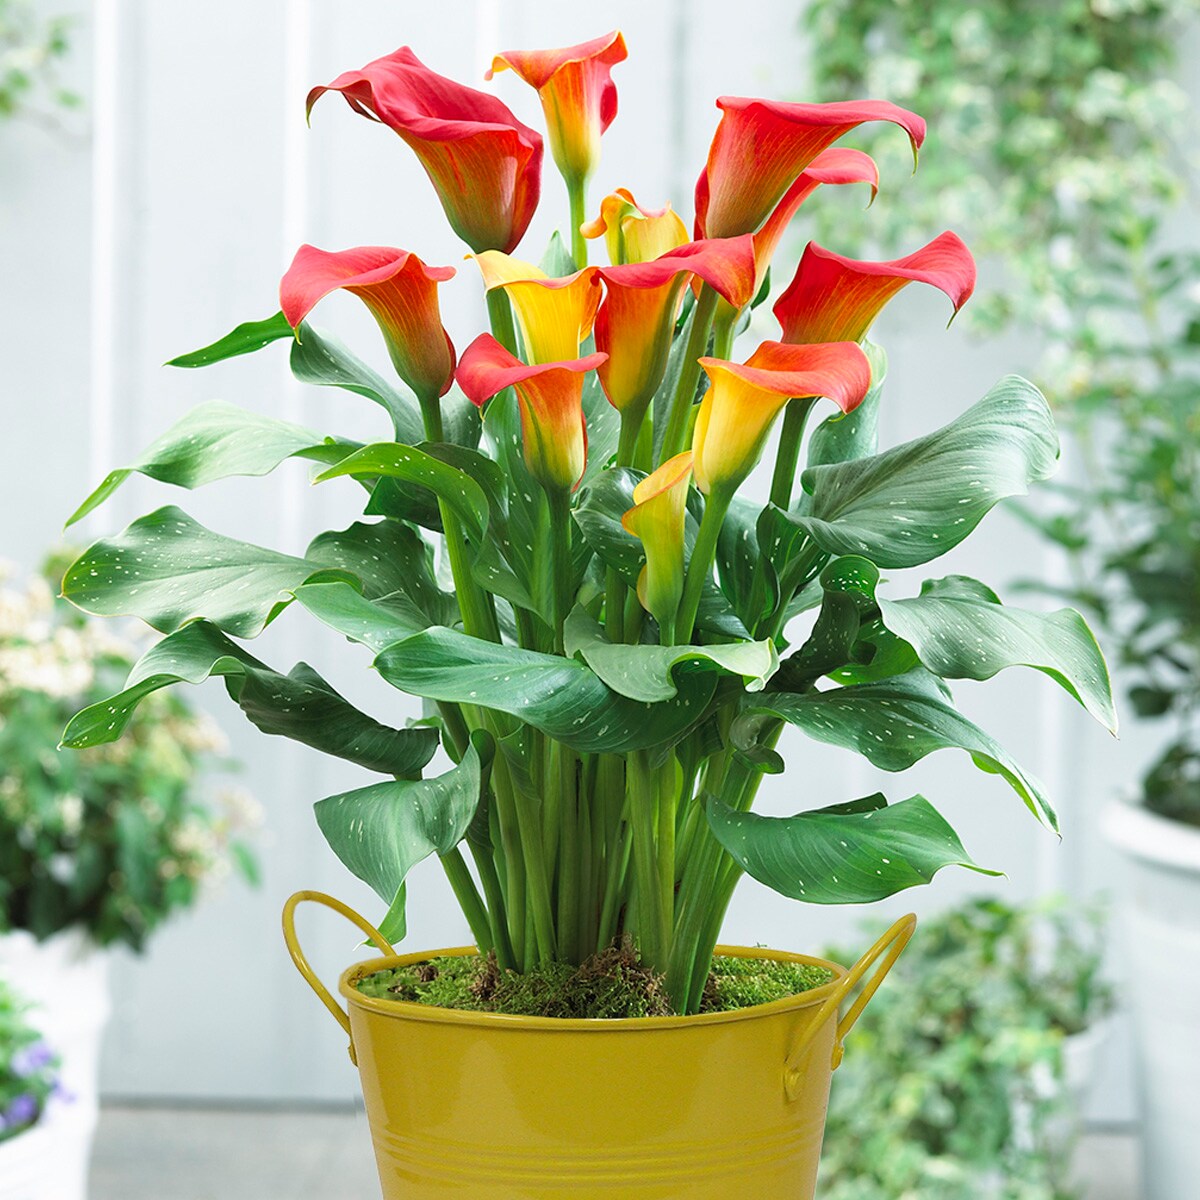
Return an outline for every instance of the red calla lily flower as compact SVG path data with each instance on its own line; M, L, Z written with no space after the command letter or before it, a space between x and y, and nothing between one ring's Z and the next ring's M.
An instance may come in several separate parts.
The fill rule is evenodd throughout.
M597 371L608 400L624 415L627 411L638 425L665 373L675 322L687 281L693 276L705 281L728 303L738 309L753 299L755 274L753 241L748 235L739 238L702 240L684 244L650 261L597 269L606 286L605 298L598 311L594 328L596 347L609 356Z
M723 97L716 101L723 114L710 148L707 164L697 184L695 201L697 226L709 237L725 237L756 232L798 177L823 150L863 122L881 120L896 123L908 133L915 154L925 137L925 122L917 115L886 101L860 101L818 104L784 103L751 98Z
M773 423L793 397L826 396L844 412L850 412L862 402L870 385L870 364L861 347L855 342L844 341L817 345L793 345L765 341L743 365L709 357L698 360L711 381L697 416L693 438L694 472L697 485L706 495L718 490L728 495L742 483L759 461Z
M407 46L373 62L359 71L346 72L326 86L313 88L307 98L308 111L325 91L340 91L354 111L388 125L414 150L435 187L452 228L477 253L491 248L510 253L519 243L538 205L543 140L537 132L521 123L497 97L452 81L424 66Z
M454 276L453 267L429 267L413 254L389 247L366 246L331 253L307 244L300 247L280 284L281 308L288 323L296 330L315 305L329 293L342 287L361 298L378 322L397 372L420 398L443 396L454 378L455 349L441 322L436 286Z
M463 354L457 373L457 381L467 397L478 406L508 387L515 387L520 407L524 457L531 474L548 490L572 490L581 480L586 464L587 438L582 403L582 390L585 373L600 366L607 356L599 353L570 361L525 365L487 333L476 338Z
M755 295L764 281L767 270L784 232L803 203L820 185L870 184L873 200L878 191L879 181L878 166L869 154L853 149L832 146L818 155L801 174L784 195L764 224L753 236L756 267Z
M611 67L628 57L623 35L617 31L568 48L539 51L507 51L496 56L486 78L491 79L494 73L510 68L539 93L545 115L552 156L564 177L581 182L590 176L599 160L601 135L608 129L617 114L617 92L611 78Z
M836 254L810 242L807 246L791 283L773 308L782 328L782 340L791 343L814 343L838 340L861 341L888 300L912 281L925 282L943 291L953 303L955 315L972 294L976 280L976 266L970 251L957 235L947 230L918 251L891 261L875 262L859 261Z

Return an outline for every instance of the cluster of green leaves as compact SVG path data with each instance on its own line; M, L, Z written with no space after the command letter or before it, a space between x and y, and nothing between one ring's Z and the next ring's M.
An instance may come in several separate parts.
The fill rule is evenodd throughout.
M241 839L246 830L245 803L234 790L207 802L200 794L201 773L222 761L223 740L211 722L192 711L181 695L153 696L124 741L74 754L57 751L64 722L82 705L97 702L121 685L140 649L87 619L65 602L53 600L44 580L36 579L23 589L6 585L0 597L0 931L23 928L41 940L69 926L81 926L98 945L121 943L140 950L151 932L173 912L193 904L204 881L231 859L252 879L255 873L253 854Z
M818 90L829 100L880 90L921 111L938 133L922 156L922 184L868 229L827 208L843 249L896 254L911 249L933 220L950 224L1007 267L992 298L974 306L971 318L990 331L1014 324L1035 333L1045 353L1035 375L1068 423L1080 453L1072 486L1058 488L1059 504L1025 511L1032 523L1069 554L1073 574L1064 596L1098 618L1128 677L1131 706L1139 716L1173 718L1175 731L1142 780L1145 802L1161 814L1200 825L1200 489L1196 448L1200 435L1200 256L1163 228L1186 183L1180 145L1195 141L1194 113L1169 74L1183 22L1200 14L1196 0L1041 4L1033 0L965 9L951 0L921 5L873 0L815 0L807 19L820 47L813 62Z
M11 117L34 106L47 103L59 107L75 107L79 102L78 95L58 84L57 66L68 52L71 20L60 17L45 21L28 0L0 0L0 118Z
M4 981L0 981L0 1143L17 1136L38 1122L48 1102L58 1088L58 1059L54 1052L43 1040L29 1017L29 1008Z
M389 905L381 928L393 941L403 935L406 873L431 853L442 858L482 949L497 951L505 965L582 959L624 932L637 932L645 951L650 922L664 921L657 959L681 1008L697 1008L725 906L743 870L786 895L816 903L869 902L928 880L946 864L973 865L949 825L922 796L889 804L882 794L781 820L748 812L760 779L783 766L773 746L784 723L899 772L939 749L962 748L982 770L1002 776L1036 816L1054 827L1054 812L1041 784L953 706L946 679L984 679L1019 664L1045 672L1109 727L1115 724L1105 666L1090 632L1075 612L1043 614L1006 607L984 583L956 576L927 580L919 595L893 600L881 594L881 571L922 566L960 543L995 505L1052 473L1059 450L1048 407L1033 385L1011 376L942 430L880 453L874 437L886 362L873 346L874 388L852 419L831 417L813 431L799 498L788 509L737 502L727 518L691 645L660 645L651 620L633 642L609 642L602 621L614 573L624 595L642 569L642 545L620 526L642 471L611 466L616 428L600 390L586 392L591 468L575 499L569 546L571 609L563 630L564 654L554 653L547 585L545 500L523 467L514 397L497 397L479 421L454 390L445 398L447 441L420 442L417 401L307 324L289 350L297 378L362 394L388 411L397 440L362 446L216 403L200 406L127 467L112 473L75 514L85 516L133 471L183 487L268 472L291 456L316 460L319 480L346 478L363 485L366 520L317 536L302 556L285 555L214 533L170 506L91 546L66 572L64 594L92 613L137 615L166 636L135 665L122 690L76 715L63 738L70 747L102 746L118 739L136 707L168 685L217 677L257 727L357 763L388 778L317 803L318 824L341 860ZM426 702L431 718L401 728L360 712L305 663L282 674L241 646L294 604L368 651L383 679ZM448 511L462 526L473 585L485 588L501 635L491 642L458 629L458 596L440 586L432 548ZM179 361L190 367L257 350L288 334L273 317ZM448 772L422 777L440 742L452 762ZM630 859L654 868L634 887ZM469 873L460 846L472 853L479 886Z
M821 1173L821 1194L829 1200L893 1200L901 1196L920 1196L922 1200L954 1200L985 1195L1000 1200L1072 1200L1069 1175L1076 1100L1064 1078L1063 1039L1088 1029L1112 1009L1113 995L1101 975L1103 920L1098 912L1079 913L1065 901L1053 900L1019 910L993 900L977 900L927 922L857 1025L832 1093Z

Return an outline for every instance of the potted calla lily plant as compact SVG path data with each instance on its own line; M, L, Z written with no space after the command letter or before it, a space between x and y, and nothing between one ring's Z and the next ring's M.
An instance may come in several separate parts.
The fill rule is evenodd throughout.
M298 379L346 389L382 406L392 430L368 446L210 402L101 484L74 516L93 511L132 470L183 487L268 471L292 456L315 461L317 479L361 488L365 519L316 537L302 557L277 553L209 530L170 506L91 546L65 575L64 593L89 613L138 615L165 635L134 668L123 691L75 716L63 741L85 747L117 739L137 704L155 689L217 677L256 726L377 771L379 782L316 802L317 821L335 854L381 898L374 924L326 896L300 892L284 910L294 961L352 1039L386 1196L812 1196L829 1084L846 1033L913 931L913 917L900 921L851 969L811 956L717 946L724 913L744 873L795 899L821 904L874 902L972 860L928 799L871 796L781 819L752 811L763 778L784 768L775 744L786 725L899 772L935 750L961 748L1053 829L1056 818L1041 785L953 705L946 680L987 678L1010 665L1036 666L1110 727L1114 721L1105 663L1079 614L1006 607L985 583L959 576L927 580L913 597L885 596L880 572L923 566L960 543L996 503L1052 473L1059 449L1047 403L1026 380L1008 377L946 427L884 452L875 443L886 359L865 337L886 302L913 280L939 287L958 310L976 283L972 256L952 232L896 262L858 262L810 244L774 308L779 336L740 348L792 216L819 186L879 182L870 157L834 144L865 121L892 122L918 149L925 122L888 102L801 104L727 97L696 190L693 234L670 206L651 210L620 188L589 207L587 188L618 105L610 71L627 53L618 32L566 50L499 54L493 63L537 89L568 198L568 230L537 266L513 255L539 202L543 141L496 97L437 75L406 48L317 88L393 131L416 153L483 281L491 327L458 353L440 322L439 293L455 273L402 248L300 249L280 285L280 311L174 363L193 368L286 340ZM402 728L361 713L306 664L276 672L244 646L285 610L298 608L346 637L387 682L424 702L425 718ZM401 955L408 870L431 854L441 859L476 946ZM307 898L338 908L364 931L382 955L347 969L333 998L295 943L294 910ZM382 377L307 319L338 288L360 297L377 321L398 380ZM779 428L768 503L743 491ZM604 242L609 265L589 264L589 242Z

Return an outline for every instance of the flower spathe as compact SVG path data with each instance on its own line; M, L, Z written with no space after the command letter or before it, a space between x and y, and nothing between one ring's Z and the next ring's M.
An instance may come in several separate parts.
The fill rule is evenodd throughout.
M506 51L496 56L486 77L509 68L538 92L544 112L552 156L565 179L581 183L591 175L599 161L601 137L617 114L617 92L611 78L611 67L628 57L623 35L616 31L571 47L539 51Z
M596 347L609 356L598 372L608 400L620 411L640 417L665 375L674 326L687 281L693 276L709 284L729 304L738 309L752 299L755 279L753 241L748 235L740 238L703 240L682 245L653 260L598 269L605 283L605 297L595 321Z
M687 495L693 468L692 451L685 451L668 460L636 485L633 494L634 506L622 515L622 527L641 540L647 561L639 574L637 589L639 601L665 631L672 628L682 595L684 580L684 543Z
M976 266L970 251L958 236L948 230L914 253L891 261L873 262L850 259L809 242L792 281L772 309L781 326L783 340L790 343L821 342L837 340L861 341L884 306L899 291L913 281L927 283L946 293L957 312L972 294L976 280Z
M527 365L514 356L486 332L475 339L462 355L456 378L465 395L478 406L509 386L515 389L520 407L524 458L530 472L547 490L559 492L573 490L581 480L586 464L587 438L582 403L582 390L585 374L602 364L605 357L601 352L574 360Z
M581 344L591 333L601 295L597 269L589 267L565 277L553 278L532 264L495 251L474 255L487 291L502 287L510 299L528 358L533 363L559 362L576 358Z
M694 471L698 488L707 495L718 489L727 495L740 485L758 462L774 421L791 398L821 396L829 398L844 412L850 412L863 400L870 385L870 366L864 351L856 342L846 341L814 345L792 345L765 341L743 365L707 357L699 360L711 382L697 415L693 439Z
M755 294L764 281L767 270L782 237L795 214L812 193L821 185L842 185L865 182L871 187L872 201L878 192L879 180L878 166L870 155L858 150L831 146L819 154L801 174L784 195L760 229L753 235L756 269Z
M435 187L451 227L476 252L492 249L510 252L519 244L539 202L543 145L540 134L520 122L497 97L451 80L427 68L407 46L368 64L362 70L345 72L328 85L314 88L306 98L309 113L317 99L327 91L340 91L354 111L389 126L413 149Z
M586 240L604 236L611 265L651 261L688 242L689 238L685 224L669 203L659 210L645 209L637 203L631 191L619 187L601 201L599 216L581 226L581 232Z
M867 121L891 121L907 132L915 154L925 136L925 121L915 114L886 101L860 101L817 104L785 103L752 98L722 97L716 103L723 113L710 148L707 164L695 188L697 230L709 237L723 237L758 231L787 191L819 154L848 132Z
M280 285L280 304L286 320L296 330L318 302L335 289L344 289L361 298L379 324L396 371L420 398L436 397L445 394L454 378L455 354L453 345L442 324L437 293L438 284L454 277L454 267L431 267L409 252L388 247L366 246L331 253L306 244L299 248Z

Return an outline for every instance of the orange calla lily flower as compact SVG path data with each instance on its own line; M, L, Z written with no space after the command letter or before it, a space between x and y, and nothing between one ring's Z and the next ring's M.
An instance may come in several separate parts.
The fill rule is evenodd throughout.
M359 71L348 71L326 86L314 88L306 99L309 113L317 99L327 91L341 92L353 110L391 128L413 149L437 191L448 220L458 235L476 252L493 249L509 252L519 243L537 207L540 192L542 136L519 121L497 97L455 82L427 68L407 46L371 63Z
M455 377L466 396L478 406L509 386L515 388L520 406L524 457L531 474L548 490L570 491L580 483L586 464L587 441L582 402L582 390L585 373L598 367L607 356L599 353L568 361L525 365L487 333L476 338L463 354Z
M599 160L601 136L611 124L617 113L617 92L611 78L611 67L628 57L623 35L617 31L568 48L540 51L507 51L496 56L486 77L490 80L495 72L510 69L540 93L552 155L565 179L581 183L591 175Z
M787 343L806 343L862 339L885 304L910 282L919 281L939 288L953 301L955 315L974 291L977 267L969 250L957 235L947 230L918 251L892 261L870 262L845 258L810 242L801 259L792 282L773 308Z
M789 345L777 342L764 342L744 365L711 358L699 359L711 382L697 416L693 439L694 469L698 488L707 495L715 491L730 495L758 463L773 422L792 397L826 396L844 412L851 412L864 398L870 385L870 366L865 354L857 343L846 341L813 345Z
M729 304L739 308L752 299L754 283L754 251L751 237L712 239L687 243L647 263L634 263L598 269L607 287L595 324L596 347L609 357L597 372L610 402L634 423L634 436L648 405L665 374L673 330L687 280L694 276L707 282Z
M628 189L618 188L601 201L599 216L581 226L581 232L586 240L604 236L611 265L651 261L688 242L689 238L685 224L669 203L661 209L650 210L640 207Z
M848 148L831 147L818 155L801 174L785 194L761 228L753 235L756 267L755 294L762 284L771 261L785 230L800 207L819 186L866 183L871 187L872 201L877 193L879 184L878 166L868 153Z
M436 286L456 274L453 267L429 267L413 254L392 248L365 246L334 253L303 244L297 252L280 285L281 308L289 324L296 330L319 300L341 287L361 298L378 322L397 372L421 399L444 395L454 378L455 350L441 322Z
M710 148L707 164L697 184L695 208L698 227L710 238L757 232L796 180L823 150L865 121L893 121L908 133L915 154L925 136L925 122L917 115L886 101L861 101L818 104L783 103L751 98L723 97L716 102L723 114Z
M590 335L601 297L599 276L596 268L588 267L569 276L554 279L532 264L491 250L474 256L488 291L502 287L511 301L528 359L534 363L559 362L574 359L582 342Z
M647 560L638 578L637 593L642 606L653 615L666 635L671 631L682 595L684 582L684 543L687 495L692 474L693 456L691 451L685 451L665 462L636 486L633 494L634 506L622 515L622 527L642 541Z

